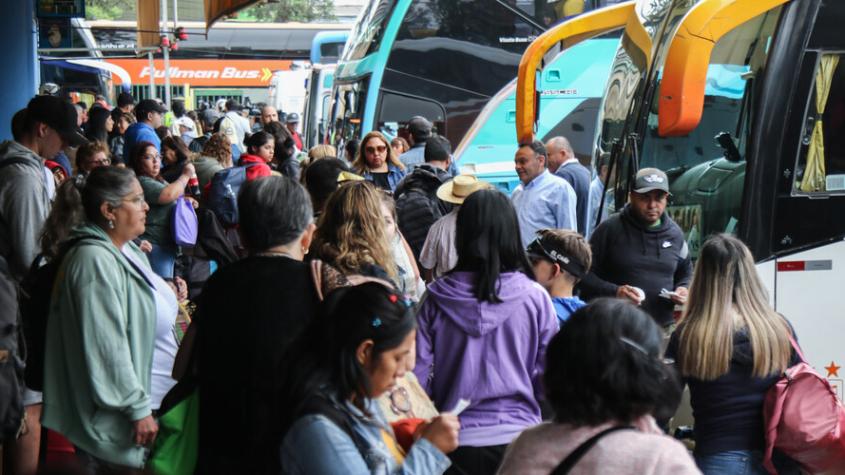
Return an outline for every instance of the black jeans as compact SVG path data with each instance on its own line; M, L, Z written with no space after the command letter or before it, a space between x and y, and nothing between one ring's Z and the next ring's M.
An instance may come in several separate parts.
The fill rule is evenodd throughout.
M457 449L448 455L452 462L452 466L446 471L444 475L494 475L498 469L504 456L507 445L499 445L497 446L475 447L464 446Z

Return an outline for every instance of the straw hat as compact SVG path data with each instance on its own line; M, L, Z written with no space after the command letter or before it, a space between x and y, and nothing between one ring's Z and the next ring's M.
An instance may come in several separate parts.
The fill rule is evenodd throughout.
M479 181L474 175L466 175L462 174L443 184L439 187L436 194L438 198L446 202L456 204L462 204L467 197L474 192L479 190L493 188L488 182Z

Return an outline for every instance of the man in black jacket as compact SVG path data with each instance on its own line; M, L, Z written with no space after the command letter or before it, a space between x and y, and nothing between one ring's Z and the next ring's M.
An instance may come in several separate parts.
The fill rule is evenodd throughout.
M427 139L424 152L425 163L418 166L397 185L394 195L395 197L399 228L412 250L417 261L429 229L435 221L451 210L451 206L437 198L436 191L440 185L451 179L451 175L448 171L451 161L451 145L445 137L439 135L435 135Z
M674 306L685 302L692 271L688 247L681 229L665 212L669 192L668 179L665 173L655 168L644 168L637 173L634 189L629 196L629 202L621 212L610 217L596 228L590 239L593 255L593 264L591 270L581 283L581 296L586 299L604 296L613 296L625 299L640 305L665 329L672 328Z

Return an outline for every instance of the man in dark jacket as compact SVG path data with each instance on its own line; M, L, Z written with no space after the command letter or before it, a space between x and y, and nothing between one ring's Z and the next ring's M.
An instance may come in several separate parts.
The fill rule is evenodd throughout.
M665 173L655 168L644 168L637 173L634 189L629 196L629 204L620 212L610 217L596 228L590 239L593 255L592 268L580 285L582 298L588 299L603 296L613 296L625 299L640 305L666 330L674 324L673 315L674 306L685 302L692 271L688 247L681 229L665 212L669 192L668 179Z
M592 174L590 169L582 165L576 157L569 141L564 136L557 136L548 140L545 144L549 171L567 181L573 188L577 197L577 231L586 237L588 227L590 192L590 186L592 179Z
M396 202L399 229L409 244L417 261L429 229L434 222L450 211L451 206L437 198L436 191L440 185L451 179L451 175L448 171L451 161L451 145L444 136L435 135L427 139L424 152L424 163L414 168L397 186L394 194Z

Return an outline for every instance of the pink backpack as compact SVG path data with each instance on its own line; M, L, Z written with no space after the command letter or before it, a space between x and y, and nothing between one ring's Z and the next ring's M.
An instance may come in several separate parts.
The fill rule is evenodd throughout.
M800 464L804 470L813 473L828 471L835 473L845 473L845 409L828 381L816 372L806 361L798 345L790 335L791 344L802 361L786 370L782 378L768 390L764 403L765 436L766 446L764 466L772 475L777 473L772 462L772 455L775 448Z

